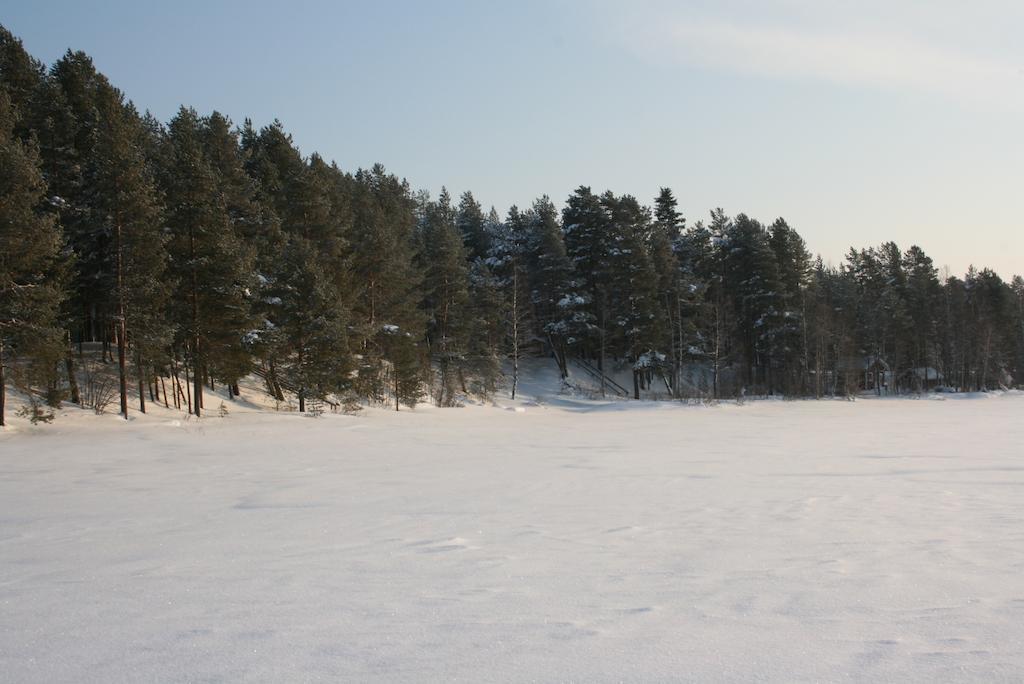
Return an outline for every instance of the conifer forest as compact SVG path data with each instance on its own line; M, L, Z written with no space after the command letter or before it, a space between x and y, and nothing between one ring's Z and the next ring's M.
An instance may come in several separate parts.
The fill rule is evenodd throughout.
M0 27L0 425L6 388L15 387L51 405L86 401L94 360L114 370L120 412L156 402L201 416L216 399L236 397L240 379L256 374L274 398L295 397L301 412L313 406L375 404L401 409L424 401L451 407L467 396L489 397L500 385L515 390L520 360L530 357L554 358L563 377L584 372L602 380L627 368L633 384L609 382L608 391L639 399L643 391L679 400L769 395L814 398L872 392L980 391L1024 384L1024 279L973 266L965 275L944 273L918 245L856 246L835 266L816 256L786 219L713 210L699 218L683 214L686 188L662 188L650 200L581 185L559 206L547 195L500 212L481 206L468 188L431 197L381 165L353 170L297 148L283 123L262 127L184 106L166 123L140 110L80 52L70 51L49 67L27 54L18 38Z

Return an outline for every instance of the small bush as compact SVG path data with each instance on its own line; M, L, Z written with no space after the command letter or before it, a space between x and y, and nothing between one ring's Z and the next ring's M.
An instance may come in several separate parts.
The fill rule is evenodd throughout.
M30 404L20 407L16 412L16 416L26 418L34 425L41 423L49 423L54 420L55 414L51 411L45 410L33 395L29 395Z
M87 365L85 369L81 392L83 407L91 409L98 415L103 414L117 395L117 390L112 379L103 375L95 365Z
M324 413L324 405L322 400L318 398L311 398L306 403L307 413L310 417L317 418L321 417Z

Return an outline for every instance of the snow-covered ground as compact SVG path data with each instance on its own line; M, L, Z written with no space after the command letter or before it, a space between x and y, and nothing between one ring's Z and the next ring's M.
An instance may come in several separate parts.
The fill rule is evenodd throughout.
M547 376L526 380L524 401L491 406L309 417L232 405L229 417L187 421L164 409L128 422L68 410L51 426L28 428L23 420L0 436L0 680L14 682L258 681L1021 681L1024 677L1024 397L1019 393L934 400L756 402L711 407L559 398Z

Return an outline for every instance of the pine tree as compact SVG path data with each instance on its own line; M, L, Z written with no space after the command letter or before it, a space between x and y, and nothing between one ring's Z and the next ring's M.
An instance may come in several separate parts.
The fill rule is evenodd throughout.
M615 351L631 363L633 372L634 398L640 399L640 389L648 386L654 373L663 376L667 349L658 348L658 342L665 339L656 313L658 284L657 275L648 252L651 219L650 212L631 196L616 197L610 191L601 197L601 203L610 222L608 231L609 250L605 264L608 276L606 295L610 317L603 328L610 332Z
M776 299L780 310L772 336L773 361L777 366L781 389L787 394L805 394L810 387L809 368L806 292L809 282L811 265L810 257L803 240L782 218L778 218L769 228L769 244L774 255L777 268L780 288Z
M13 121L10 135L26 143L38 123L37 118L40 113L40 99L43 95L42 87L45 79L45 70L42 64L25 51L21 40L11 34L7 29L0 25L0 88L6 92L8 99L7 106L10 111L9 115Z
M702 335L710 365L712 398L717 399L726 394L723 382L723 370L732 363L734 340L732 331L735 315L727 289L727 266L728 242L733 223L721 207L711 211L709 225L698 222L686 234L686 247L693 261L697 277L705 284L705 300L701 320Z
M507 222L502 224L493 208L489 217L490 251L486 261L495 279L495 283L500 293L500 311L505 340L504 349L511 362L511 397L515 400L518 387L520 362L527 342L533 334L532 329L531 305L528 264L529 252L529 234L527 224L517 207L513 206L509 210Z
M223 169L237 172L238 161L222 155L214 156L207 152L207 145L218 138L194 110L182 108L168 126L166 164L161 174L167 198L166 226L170 238L168 246L177 283L173 313L178 325L178 344L186 353L192 376L192 413L201 417L203 405L203 385L207 377L216 377L230 384L246 373L247 365L242 339L251 328L252 317L247 292L252 284L253 253L244 243L228 198L233 198L235 207L244 206L244 200L228 192L239 180L224 176ZM225 146L222 139L217 147Z
M295 367L295 358L324 359L332 353L336 358L321 369L324 379L352 366L350 332L357 340L365 335L365 327L356 322L351 325L354 300L353 262L349 247L349 236L353 229L353 192L351 179L315 153L306 161L278 121L254 135L248 122L242 134L242 148L246 151L248 168L258 183L258 196L272 214L279 233L275 240L277 252L263 259L264 280L267 284L262 309L272 328L259 336L258 350L268 364L268 378L272 386L278 382L278 368L284 376ZM311 254L309 267L326 278L316 296L333 301L335 309L329 316L325 313L324 321L345 320L344 329L327 322L323 324L332 332L307 339L300 335L282 335L277 321L289 321L301 325L305 314L302 301L271 294L298 273L287 255L296 253ZM348 378L336 377L331 383L319 382L335 391L349 387ZM302 390L305 395L310 389L307 381ZM311 377L312 369L306 369L303 376ZM305 349L295 347L301 342L308 345ZM325 345L315 349L307 344ZM305 404L300 394L300 406Z
M496 391L501 375L501 362L505 334L503 312L505 308L504 293L501 279L495 275L490 265L483 259L478 258L470 264L468 275L468 297L467 314L469 319L466 342L466 352L463 367L467 380L469 392L487 398Z
M920 383L923 379L926 390L929 381L938 379L931 376L933 365L938 365L935 361L937 346L938 309L941 296L941 286L938 279L938 273L931 260L920 247L914 245L903 256L903 270L906 274L906 286L905 295L908 314L911 322L912 349L911 353L914 369L912 380L916 386L910 389L921 390Z
M598 348L591 350L597 358L599 368L603 370L610 321L609 284L610 278L608 256L612 249L610 219L598 196L593 193L589 187L580 186L568 199L562 213L565 253L577 278L577 284L584 293L582 305L593 324L594 339L580 340L581 346Z
M885 318L887 359L892 369L893 385L890 389L894 391L902 391L902 381L906 371L913 366L912 352L914 344L913 320L910 315L907 293L907 277L904 268L903 254L894 242L886 242L878 249L885 285L882 291L882 311Z
M1011 300L1010 335L1012 341L1013 353L1011 366L1014 379L1019 388L1024 382L1024 278L1018 275L1013 277L1010 286L1012 294Z
M353 218L349 241L353 247L352 264L354 281L360 284L353 305L353 327L358 337L352 348L360 355L356 380L359 393L382 403L387 394L395 391L396 376L403 395L396 398L396 410L401 402L415 402L419 397L415 388L421 377L419 364L423 357L415 345L424 338L426 318L420 306L423 276L416 259L413 236L416 223L411 195L407 183L386 172L383 166L377 165L369 170L360 170L354 175L352 203Z
M267 291L272 302L271 315L274 347L278 350L276 366L282 385L298 394L299 412L305 412L308 398L322 399L329 393L339 393L348 387L349 362L346 305L337 296L330 279L321 267L316 248L311 241L299 235L291 235L279 260L277 269Z
M161 229L161 210L156 189L142 150L143 131L139 117L132 106L123 103L120 93L112 89L104 91L100 101L101 123L85 175L92 195L90 201L97 229L109 238L110 253L106 261L112 265L110 282L104 284L111 289L109 309L112 313L117 347L121 414L128 419L128 346L130 341L134 348L141 411L145 411L144 385L146 364L165 344L170 334L164 313L168 292L164 276L166 262L165 239Z
M421 353L411 333L402 331L398 326L385 325L378 340L383 355L390 364L390 378L389 387L393 394L396 413L400 409L400 405L405 405L412 410L425 395L423 390Z
M974 381L970 383L976 390L992 390L1006 385L1013 355L1013 292L996 273L987 268L979 271L972 267L965 278L964 285L966 292L966 316L969 333L970 360L968 364L968 376Z
M759 222L743 214L738 214L726 235L724 260L725 288L732 301L732 306L736 314L736 338L742 350L744 361L743 372L746 387L760 386L769 392L773 389L771 370L775 364L779 346L777 336L783 318L779 300L781 287L776 260L770 245L768 232Z
M471 192L468 191L462 194L455 216L456 227L462 238L469 263L486 258L491 249L491 236L487 229L487 222L480 205L474 198Z
M684 363L693 359L696 348L696 320L698 287L692 270L691 256L684 238L685 220L677 209L677 202L670 188L662 188L655 202L655 210L650 239L649 250L655 281L655 291L658 313L653 323L657 348L667 350L669 362L669 383L674 397L682 398L682 374Z
M33 145L23 143L14 136L16 119L5 88L0 87L0 428L5 424L6 370L14 355L34 357L39 367L45 368L60 355L62 335L56 325L63 293L62 284L56 274L59 270L62 241L52 216L40 211L46 188L40 169L38 153Z
M427 335L432 357L437 361L439 378L434 398L439 406L451 406L455 404L455 394L457 390L467 391L465 379L467 348L472 323L469 310L468 271L462 239L455 226L455 216L447 191L443 189L437 201L428 203L420 228L420 239L422 247L422 266L425 274L424 285L424 308L429 314Z
M530 292L538 327L547 340L550 351L555 357L563 380L569 376L568 359L570 351L579 349L595 336L596 328L590 307L591 301L568 253L562 227L559 223L557 211L549 197L544 196L535 201L528 215L524 217L528 234ZM510 214L510 226L514 222Z
M101 101L112 88L105 78L96 71L90 58L82 52L68 52L51 67L41 87L37 127L34 131L39 141L44 174L47 180L49 203L75 256L67 318L70 336L78 342L102 340L104 362L107 356L111 314L109 310L112 272L110 235L94 206L96 195L86 174L92 167L93 150L102 124L100 119Z

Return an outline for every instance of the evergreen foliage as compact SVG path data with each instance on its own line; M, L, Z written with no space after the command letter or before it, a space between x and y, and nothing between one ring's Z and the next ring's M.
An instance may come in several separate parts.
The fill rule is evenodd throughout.
M6 379L14 357L24 357L30 360L29 378L12 378L21 384L35 380L48 380L48 371L60 356L63 337L57 325L60 304L64 296L61 262L62 238L52 215L40 210L46 188L40 169L39 155L33 145L24 143L15 137L16 116L5 88L0 88L0 427L5 423Z
M662 187L649 207L635 197L578 187L559 209L547 195L501 216L464 191L456 204L446 189L434 201L379 165L349 173L315 153L303 154L279 121L259 129L247 120L237 129L225 115L183 108L165 125L150 114L140 115L81 52L68 51L48 69L26 53L19 39L0 26L0 375L56 405L65 396L90 404L78 390L76 365L88 343L102 350L101 364L117 363L121 414L128 415L129 383L137 385L140 410L145 410L145 390L170 379L175 405L202 416L205 392L221 383L234 398L240 378L257 371L278 400L294 393L302 409L364 401L410 408L428 397L442 407L492 395L504 381L515 396L523 357L553 357L564 380L585 371L609 384L613 372L632 373L632 394L711 399L754 394L820 397L870 391L982 390L1024 385L1024 280L972 267L962 278L941 274L921 247L885 244L851 251L838 267L812 257L799 233L780 217L770 224L715 208L708 219L688 224L671 189ZM0 377L0 424L3 418L4 378Z

